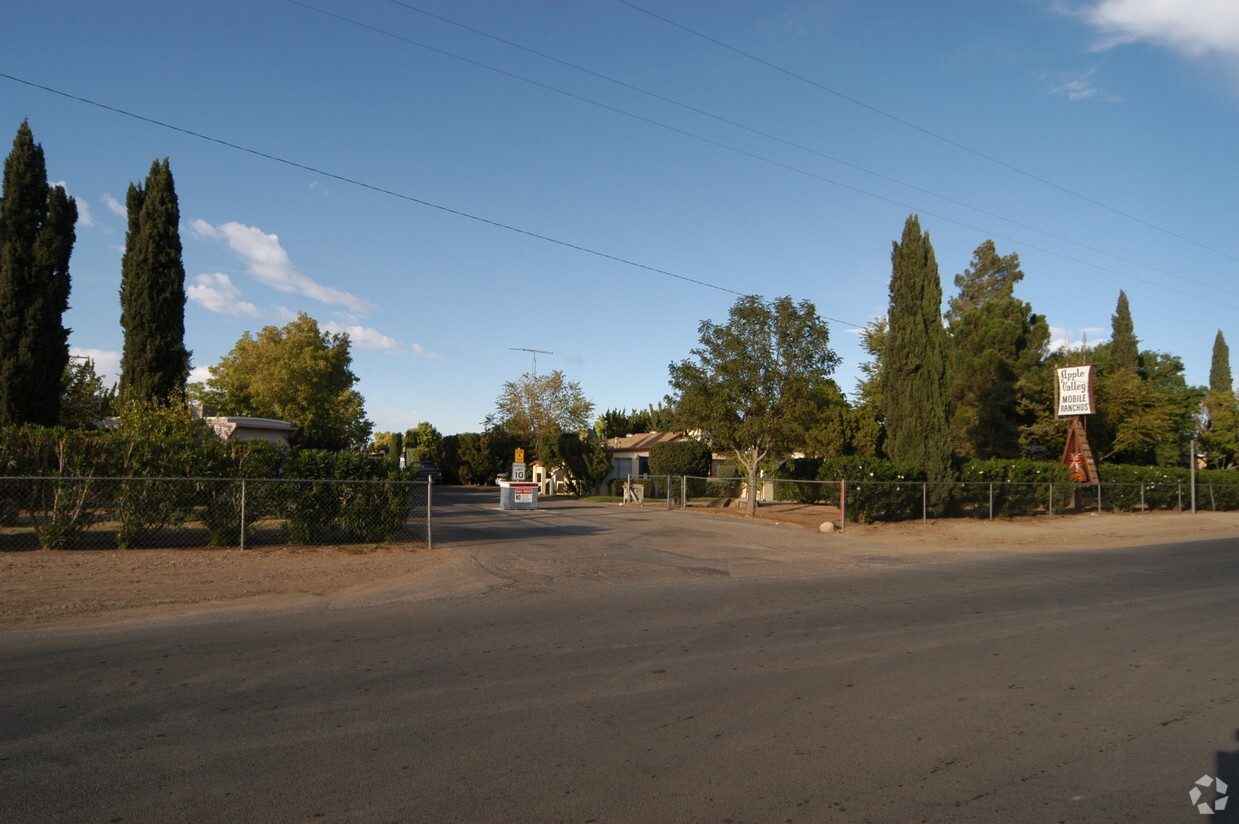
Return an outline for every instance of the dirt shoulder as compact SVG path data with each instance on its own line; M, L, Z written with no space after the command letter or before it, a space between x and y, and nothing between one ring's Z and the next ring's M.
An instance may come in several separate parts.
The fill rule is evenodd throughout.
M1139 546L1170 542L1234 538L1239 541L1239 512L1209 512L1187 513L1157 511L1146 513L1072 513L1049 517L1043 516L987 519L970 518L915 520L893 523L847 524L844 531L822 536L825 543L840 553L863 556L878 552L912 560L918 558L946 559L1018 551L1053 552L1080 551ZM759 519L816 531L826 520L838 525L837 508L794 504L771 504L758 509ZM689 510L728 517L745 517L743 511L729 509Z
M433 552L420 547L291 547L248 549L166 549L0 552L0 629L92 623L97 621L172 615L220 605L252 604L256 606L285 602L298 597L313 598L376 582L399 579L425 571L443 560Z
M0 553L0 630L85 624L179 614L224 606L250 605L261 607L346 598L384 599L412 592L431 596L486 586L463 550L453 549L450 541L430 551L420 546L354 547L282 547L278 548L48 551ZM1143 514L1087 514L994 520L951 519L870 525L849 524L843 533L820 534L822 555L778 551L776 540L770 550L770 561L819 564L826 568L938 562L1019 552L1082 551L1180 541L1239 538L1239 513L1155 513ZM832 515L826 507L791 505L762 506L758 518L779 527L815 530ZM689 510L690 517L744 517L738 510Z

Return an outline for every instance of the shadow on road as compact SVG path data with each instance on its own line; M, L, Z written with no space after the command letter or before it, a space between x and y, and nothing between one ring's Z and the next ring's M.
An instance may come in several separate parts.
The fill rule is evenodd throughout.
M1228 800L1227 806L1222 811L1216 811L1210 820L1215 824L1236 824L1239 820L1239 802L1236 798L1239 793L1239 750L1232 751L1218 751L1216 758L1216 764L1214 776L1226 784ZM1239 740L1239 729L1234 736Z
M571 510L555 508L554 502L543 502L538 510L503 511L499 505L499 491L497 487L445 487L434 491L434 542L440 545L486 542L499 543L510 541L541 541L562 538L597 536L611 531L610 527L599 523L592 517L610 511L609 505L600 504L595 507L574 501Z

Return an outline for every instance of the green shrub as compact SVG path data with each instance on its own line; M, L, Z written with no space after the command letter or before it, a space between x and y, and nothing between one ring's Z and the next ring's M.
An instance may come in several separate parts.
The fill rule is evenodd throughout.
M819 458L793 458L785 461L776 468L773 475L778 480L775 484L775 499L779 501L794 501L804 504L816 504L825 500L830 485L818 482L823 459Z
M653 444L650 449L649 464L650 474L656 476L676 476L705 477L709 475L712 462L712 453L707 445L699 441L689 439L671 442L661 442Z
M390 472L384 461L356 452L336 452L321 450L299 450L290 456L287 467L290 480L286 486L286 539L292 543L323 543L335 540L372 542L386 540L394 536L405 523L409 508L408 473Z
M1102 485L1102 506L1121 511L1130 511L1139 507L1142 499L1147 509L1175 509L1179 507L1181 491L1184 496L1189 495L1190 469L1174 467L1140 466L1121 464L1102 464L1097 468ZM1207 474L1201 471L1198 475L1198 485L1202 482L1199 476Z
M971 459L960 465L960 484L956 492L956 501L966 511L970 510L976 515L989 515L991 491L993 496L993 514L1002 516L1031 515L1049 505L1050 484L1054 484L1055 509L1064 508L1069 502L1075 490L1070 484L1070 470L1061 463L1020 459Z
M278 511L278 483L263 482L258 479L275 479L284 473L284 464L289 455L288 450L268 442L258 440L229 443L229 463L228 478L201 480L197 484L199 502L205 501L200 515L208 533L208 544L214 546L235 546L241 542L241 502L243 493L246 538L256 522L272 516Z
M920 511L924 473L911 465L895 463L885 459L865 456L849 456L824 460L819 470L819 480L842 480L847 481L846 516L849 520L864 523L880 520L899 520ZM825 497L826 503L839 505L839 487L832 485L828 489Z

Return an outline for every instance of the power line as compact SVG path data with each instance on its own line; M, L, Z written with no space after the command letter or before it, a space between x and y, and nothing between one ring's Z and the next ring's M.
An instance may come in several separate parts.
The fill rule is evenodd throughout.
M181 134L364 189L522 235L607 260L733 295L743 297L746 293L563 240L393 190L209 135L11 75L0 71L0 77L22 85ZM1231 308L1239 308L1164 285L1033 245L1025 243L1023 245L1069 261L1184 295ZM866 328L863 324L823 315L822 319L859 329ZM836 184L860 193L916 210L903 204L842 184ZM936 217L983 233L979 228L942 216ZM1016 243L1020 242L994 234Z
M336 13L321 9L300 0L284 0L291 4L353 26L567 97L712 146L923 215L936 218L974 231L1138 282L1167 289L1171 287L1114 269L1090 263L987 229L860 188L790 164L701 135L457 54ZM1069 238L935 192L708 112L613 78L419 8L401 0L388 0L394 4L574 69L702 115L873 176L1049 237L1110 258L1208 289L1239 297L1239 292L1190 277ZM1208 301L1204 296L1181 292L1188 296Z
M953 139L938 133L797 73L640 6L630 0L614 0L619 3L692 35L873 113L1032 180L1139 224L1232 260L1239 261L1239 256L1223 251L1114 207Z

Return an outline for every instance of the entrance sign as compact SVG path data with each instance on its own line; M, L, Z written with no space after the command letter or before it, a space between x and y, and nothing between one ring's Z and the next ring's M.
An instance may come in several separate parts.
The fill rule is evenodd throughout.
M1061 417L1096 414L1093 391L1093 365L1058 368L1056 390L1057 399L1056 416Z

